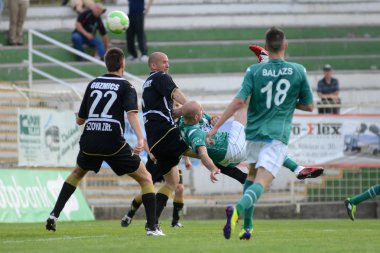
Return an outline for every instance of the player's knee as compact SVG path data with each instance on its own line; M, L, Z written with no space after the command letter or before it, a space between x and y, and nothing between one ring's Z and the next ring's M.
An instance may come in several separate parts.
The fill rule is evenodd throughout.
M88 172L78 167L74 169L71 174L67 177L66 182L76 187L85 175Z

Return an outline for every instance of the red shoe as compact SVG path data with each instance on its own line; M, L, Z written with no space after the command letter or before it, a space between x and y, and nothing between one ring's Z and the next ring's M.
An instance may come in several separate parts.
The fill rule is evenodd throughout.
M257 45L250 45L249 48L252 52L254 52L257 57L258 57L258 61L259 63L263 62L264 63L268 62L269 58L268 56L268 52L263 48Z
M314 178L318 177L323 174L324 170L322 167L305 167L305 168L301 170L297 176L297 179L302 180L308 178Z

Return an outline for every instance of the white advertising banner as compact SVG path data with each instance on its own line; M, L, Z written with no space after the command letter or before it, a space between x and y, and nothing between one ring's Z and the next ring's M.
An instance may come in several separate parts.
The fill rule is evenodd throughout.
M380 115L368 114L364 115L296 115L293 120L292 133L289 145L289 155L295 159L299 164L312 165L323 164L336 165L342 167L349 167L366 166L373 167L380 166Z
M81 129L76 123L76 117L73 111L60 111L44 109L26 108L20 108L18 111L18 166L43 166L66 167L73 167L76 163L76 159L79 149L78 143L81 133Z

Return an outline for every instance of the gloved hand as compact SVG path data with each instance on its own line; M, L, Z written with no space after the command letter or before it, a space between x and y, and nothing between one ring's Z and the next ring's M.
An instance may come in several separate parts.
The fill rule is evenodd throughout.
M250 45L249 48L252 52L254 52L257 57L258 57L258 62L261 63L265 63L269 61L269 59L268 52L263 48L257 45Z

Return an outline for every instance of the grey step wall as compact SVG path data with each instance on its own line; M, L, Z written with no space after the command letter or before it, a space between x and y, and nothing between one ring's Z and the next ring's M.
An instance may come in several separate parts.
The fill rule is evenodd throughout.
M380 1L350 1L352 0L338 1L238 1L234 0L224 1L180 1L176 0L154 5L151 9L151 13L146 17L146 29L153 29L184 28L226 27L237 27L280 26L285 26L346 25L379 25ZM56 6L48 7L38 7L33 6L28 10L27 19L24 28L27 29L31 28L40 30L73 29L76 15L69 7ZM107 11L118 10L128 11L127 5L122 3L119 5L107 6ZM0 30L7 30L9 25L8 16L3 16L0 25Z

